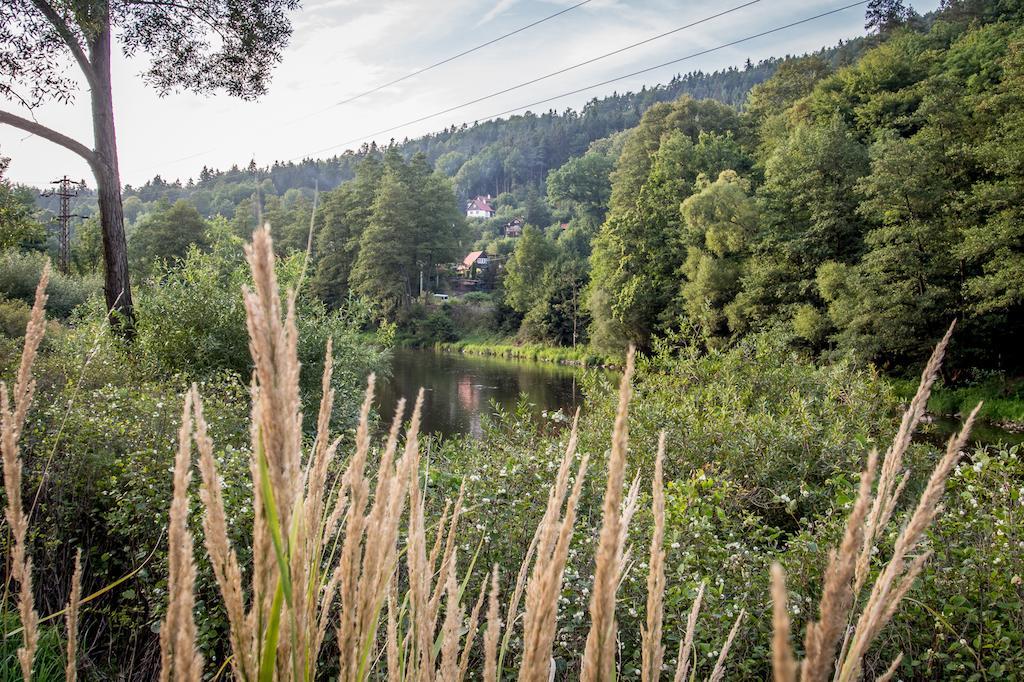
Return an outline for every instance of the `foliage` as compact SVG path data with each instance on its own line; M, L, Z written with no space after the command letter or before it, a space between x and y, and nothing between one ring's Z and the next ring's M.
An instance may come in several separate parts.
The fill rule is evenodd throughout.
M3 46L0 95L25 103L31 108L48 99L69 100L76 82L66 74L65 63L70 51L61 30L66 31L79 50L97 41L102 29L115 32L127 54L148 53L151 60L142 78L162 94L181 87L204 93L222 89L235 96L252 98L266 91L269 72L279 59L292 30L285 13L297 6L296 0L275 0L250 4L240 9L225 2L213 3L200 14L177 4L116 2L104 12L78 13L63 7L56 8L57 22L52 21L37 5L19 0L5 4L0 16L0 42ZM215 41L204 32L209 28L221 38Z
M678 290L677 273L686 255L677 246L680 229L679 204L693 192L693 184L701 173L715 177L725 169L742 170L747 163L741 149L729 131L738 129L739 118L733 110L710 101L683 100L650 108L625 143L614 172L609 216L593 243L590 309L593 320L591 336L603 348L621 348L624 340L648 344L655 333L664 330L666 318L671 319L669 308Z
M146 215L132 231L129 237L129 254L136 269L143 273L150 271L159 259L171 260L183 259L192 246L203 248L207 246L206 239L207 224L194 206L184 200L180 200L171 205L163 201Z
M11 252L0 256L0 291L6 297L12 300L17 299L31 305L45 258L42 254ZM91 297L100 291L100 281L94 277L84 277L68 276L56 272L51 274L48 290L49 301L48 308L51 315L58 318L67 318L75 308L83 304Z
M30 316L30 307L24 302L20 300L12 300L0 299L0 335L12 338L18 338L23 336Z
M138 297L137 353L158 377L179 375L200 379L226 370L241 379L251 374L242 291L242 286L251 286L251 276L241 262L222 253L203 253L193 246L179 266L169 267L140 287ZM298 352L302 362L301 382L308 414L314 413L328 338L333 342L335 365L335 386L339 394L337 416L341 423L349 423L355 416L358 407L357 394L365 374L382 369L384 356L380 348L368 342L360 330L368 312L355 301L341 308L330 310L318 300L304 293L297 299L297 318L302 334ZM280 276L285 285L297 284L304 254L295 254L279 263Z
M43 241L45 237L43 226L33 216L35 200L32 191L26 187L15 186L4 177L10 158L0 156L0 254L26 243L37 243Z
M83 615L86 632L96 633L96 644L86 644L79 662L100 676L130 668L147 679L160 662L153 657L166 597L168 549L163 534L171 491L165 480L173 454L183 392L192 381L205 393L205 414L218 445L215 456L222 478L222 495L234 509L230 530L242 555L251 550L236 532L251 517L252 493L249 476L249 359L240 285L252 282L241 266L235 240L225 232L212 239L212 253L192 248L180 265L164 268L141 288L138 337L131 348L109 332L97 301L80 310L49 339L35 365L38 389L33 417L22 438L28 500L36 500L30 539L33 555L56 559L46 576L45 585L68 585L75 549L81 546L87 571L86 594L129 575L116 590L91 603ZM334 343L335 425L344 436L360 402L358 392L368 372L381 369L388 338L360 332L365 315L355 304L345 311L328 312L320 302L301 295L296 316L305 337L297 350L303 364L301 378L308 390L305 413L315 415L328 336ZM224 657L226 614L217 606L216 585L208 562L200 565L197 587L198 602L210 604L199 626L199 645L210 660ZM63 589L43 589L37 606L43 615L63 609L67 596ZM0 346L0 369L6 381L17 368L18 349L5 338ZM288 287L298 283L302 262L301 253L279 264L279 278ZM50 665L48 652L43 650L38 665ZM130 652L112 658L108 651ZM55 663L63 670L59 649Z
M761 219L756 237L751 244L752 253L732 318L736 329L741 331L761 326L774 320L791 318L796 327L798 314L804 320L815 310L822 311L825 307L814 285L818 267L827 261L842 263L855 262L862 250L863 228L857 212L856 181L868 172L867 152L840 120L834 119L821 126L797 125L777 144L764 162L764 182L758 189ZM816 331L817 341L821 340L821 333Z
M698 177L693 194L682 202L683 235L682 239L687 255L681 269L685 277L681 290L682 306L688 317L699 326L704 337L710 339L725 332L725 313L739 292L743 265L758 223L758 210L753 198L749 196L750 185L733 171L725 170L713 182L703 176ZM731 329L740 326L735 320L736 314L732 313Z
M752 89L742 117L688 100L652 107L628 137L611 175L610 209L593 242L589 298L592 341L611 351L632 340L645 348L672 329L686 329L711 345L760 330L781 329L799 346L821 353L852 353L896 372L918 364L951 318L963 321L950 363L957 368L976 366L1017 373L1020 364L1011 351L1022 335L1021 222L1021 46L1024 42L1019 13L1009 7L979 14L953 2L925 25L895 2L873 3L868 20L881 34L857 61L839 68L815 57L786 62L772 78ZM727 254L714 254L677 205L694 207L699 173L713 179L726 169L745 179L752 202L742 237Z
M422 155L405 162L395 149L390 148L381 162L370 156L360 165L356 181L332 192L326 197L317 250L318 260L314 288L328 304L335 305L351 292L363 298L373 306L375 316L380 320L393 319L408 306L410 301L424 293L439 265L454 259L463 221L449 182L431 169Z
M543 285L543 274L545 269L556 256L555 245L537 228L531 225L526 225L523 231L523 236L518 240L512 257L507 263L504 285L506 292L506 300L510 306L518 312L524 314L528 312L540 297L540 289Z
M552 205L567 213L586 220L595 230L603 221L611 191L610 176L615 160L611 155L591 150L581 157L571 159L561 166L549 173L546 180L548 200Z

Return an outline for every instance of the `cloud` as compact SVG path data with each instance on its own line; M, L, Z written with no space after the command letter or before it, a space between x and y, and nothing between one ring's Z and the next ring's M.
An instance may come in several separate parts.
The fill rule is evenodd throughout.
M596 0L507 39L343 106L335 103L435 63L574 4L580 0L305 0L303 10L293 14L294 36L274 74L269 94L254 103L223 96L212 97L175 93L161 99L138 78L142 62L114 59L114 92L123 181L139 185L158 172L166 178L195 176L203 165L221 168L247 161L255 151L258 164L290 158L430 114L570 65L715 12L707 3L672 0ZM377 137L410 137L485 118L497 112L541 100L710 47L815 13L800 0L766 0L749 8L553 78ZM590 99L667 81L674 73L742 65L744 60L800 53L863 33L863 11L851 10L823 20L550 102L534 109L578 107ZM50 143L0 125L0 148L13 160L8 174L15 180L48 181L54 172L88 176L88 168L72 154ZM50 102L36 113L41 122L88 142L93 136L83 92L72 107ZM913 2L919 13L933 9L939 0ZM846 0L825 0L818 11L838 6ZM729 7L743 0L728 0Z
M519 0L500 0L477 22L476 26L484 25L504 13L513 6L518 3Z

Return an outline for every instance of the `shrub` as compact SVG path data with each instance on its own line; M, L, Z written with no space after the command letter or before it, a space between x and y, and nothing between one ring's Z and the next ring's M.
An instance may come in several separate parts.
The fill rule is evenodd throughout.
M136 344L138 351L158 376L167 377L180 374L187 378L199 379L224 371L232 372L246 382L252 368L242 295L243 286L251 286L251 278L242 264L221 252L205 253L193 247L181 265L170 267L140 285L136 298L138 323ZM332 340L337 369L333 375L339 394L338 408L335 416L348 426L356 419L359 386L367 373L385 371L386 349L382 348L383 336L369 338L359 331L369 315L355 302L339 310L328 310L322 302L310 297L299 297L296 306L300 334L298 351L302 364L301 384L307 414L314 414L328 339ZM282 262L277 269L285 282L298 280L303 255L299 254ZM102 315L102 310L95 310L94 316Z
M527 449L531 433L513 430L497 456L479 463L500 468L495 478L524 484L510 491L502 481L498 492L528 506L533 520L521 530L532 537L516 581L505 578L506 616L503 634L497 569L481 571L475 604L467 620L464 598L487 539L495 503L463 488L428 533L418 433L421 391L400 454L397 419L382 450L371 454L368 419L373 397L372 379L363 403L352 456L330 486L337 442L329 438L332 391L327 362L316 440L303 444L295 318L283 315L272 266L273 251L267 231L257 231L252 259L256 282L246 301L255 366L251 433L251 499L243 492L241 503L254 509L250 555L231 527L223 461L219 463L198 389L186 391L174 458L169 518L165 616L159 624L161 676L198 680L204 668L199 635L221 607L227 619L215 623L236 678L298 680L325 674L356 680L387 671L390 677L465 679L485 599L490 592L481 662L486 680L499 680L517 662L523 679L545 680L553 671L594 681L638 675L649 680L663 666L663 617L675 632L682 620L670 592L665 613L666 540L678 536L693 547L700 571L681 580L701 580L675 662L679 678L708 669L712 681L736 672L793 681L798 664L790 641L790 598L781 566L771 565L771 665L760 639L740 635L748 599L761 603L754 613L764 614L765 593L752 591L753 572L736 590L734 570L770 557L775 549L737 551L739 539L782 546L789 536L808 557L819 550L806 540L819 530L843 536L820 583L818 607L810 612L802 664L805 679L829 680L835 663L840 682L853 682L865 671L891 677L903 657L869 661L863 656L891 619L929 557L921 541L936 517L945 484L965 445L977 409L944 452L905 521L891 523L904 487L909 438L919 423L949 335L938 346L880 468L877 452L869 455L848 514L825 503L814 521L791 532L777 530L775 514L759 514L757 499L747 496L751 484L725 461L719 475L716 462L683 485L663 486L667 449L662 435L653 460L651 533L636 533L644 459L628 471L634 357L630 351L614 402L610 447L602 458L586 440L609 429L605 419L584 440L575 421L570 432ZM6 513L12 531L8 546L25 646L21 665L27 680L38 633L27 548L22 459L18 447L34 384L26 379L44 329L42 282L26 335L22 373L3 402L2 436ZM221 596L218 607L206 608L194 558L195 517L189 512L193 443L198 447L204 543ZM706 588L712 606L717 585L723 601L710 615L718 634L712 651L694 640L694 626ZM639 575L630 577L636 554L626 546L650 538L649 560L637 564L647 575L646 625L639 628ZM338 659L320 654L328 624L337 623ZM431 478L433 494L459 481L445 471ZM475 533L458 530L461 519L476 516ZM856 622L848 649L839 645L847 624ZM712 367L728 369L728 357L709 355ZM500 540L520 527L505 517ZM592 579L577 567L593 555ZM149 492L123 506L146 507ZM1019 502L1019 492L1008 486L1003 499ZM814 367L798 369L793 378L812 376ZM248 600L242 570L253 577ZM589 625L582 622L583 602L589 602ZM607 473L587 479L588 466ZM797 599L808 592L802 585L792 590ZM166 467L158 456L153 472ZM569 619L563 608L580 609ZM767 614L754 621L763 630Z
M0 256L0 293L10 299L20 300L28 304L32 303L36 286L39 280L45 258L42 254L32 253L9 252ZM67 318L75 308L86 302L91 297L102 292L102 284L99 276L84 276L66 275L56 272L51 275L47 292L49 299L47 311L50 316L62 319Z
M703 351L689 347L676 350L664 346L639 363L632 436L641 470L649 473L659 431L667 430L670 436L666 469L668 479L683 478L713 462L720 474L742 486L748 507L781 528L793 528L801 517L811 517L823 511L834 500L837 489L860 465L865 449L876 445L893 428L897 402L889 388L876 374L843 361L821 366L786 348L784 341L772 335L754 336L729 349ZM597 438L590 437L613 417L612 385L607 380L590 387L583 439L585 445L597 449Z
M30 313L30 308L27 304L20 300L12 300L0 299L0 334L7 337L14 338L19 338L24 335L26 326L28 322Z

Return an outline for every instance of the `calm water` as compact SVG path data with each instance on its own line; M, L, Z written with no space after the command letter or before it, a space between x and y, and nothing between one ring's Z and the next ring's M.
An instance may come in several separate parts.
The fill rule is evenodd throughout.
M539 419L542 411L560 410L570 416L583 399L580 383L581 369L553 364L444 353L415 349L396 349L393 354L391 377L378 388L378 405L384 424L391 424L395 402L403 396L412 401L421 386L425 389L423 428L427 432L443 435L467 434L480 436L482 417L493 413L492 401L508 412L514 408L521 394L525 393ZM972 439L975 445L1024 444L1024 433L1014 433L990 424L976 424ZM962 426L959 419L940 417L922 427L919 437L941 447L950 436Z
M1006 445L1011 446L1024 444L1024 432L1008 430L997 425L985 422L975 423L970 435L972 443L976 445ZM950 437L959 432L962 427L962 420L958 418L942 416L934 419L932 423L923 425L922 430L924 437L937 446L944 446Z
M380 387L378 407L385 424L391 424L395 402L403 396L411 403L420 387L425 389L423 427L425 431L445 435L460 434L481 435L481 417L493 413L492 400L508 412L514 408L520 395L525 393L537 412L561 410L570 416L582 399L579 379L583 370L552 364L440 353L431 350L396 349L393 355L391 377Z

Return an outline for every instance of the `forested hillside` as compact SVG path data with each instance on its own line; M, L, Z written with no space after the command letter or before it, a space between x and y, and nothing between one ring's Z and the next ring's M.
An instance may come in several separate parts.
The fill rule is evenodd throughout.
M742 115L718 104L685 99L650 109L626 141L613 173L608 217L594 240L590 297L595 342L615 346L629 340L648 346L654 336L682 330L715 345L757 329L782 328L794 341L822 351L835 348L894 366L923 358L930 342L954 317L962 321L956 357L964 365L1018 370L1024 296L1020 158L1024 143L1020 105L1024 40L1019 9L985 5L986 15L942 17L926 32L897 27L855 64L835 71L815 58L786 63L771 80L753 90Z
M848 352L896 368L917 364L936 333L955 317L962 322L954 357L958 365L1017 371L1022 325L1019 133L1020 18L1014 3L952 4L935 16L888 18L878 34L800 58L773 59L711 74L691 73L654 88L592 100L582 110L523 115L453 128L381 149L371 146L327 160L203 172L196 181L169 183L159 177L125 193L131 260L141 274L155 258L182 257L191 242L202 245L206 221L219 215L240 238L250 233L260 215L273 224L281 251L306 248L315 186L324 191L315 220L315 288L330 305L361 295L399 326L420 327L427 312L411 304L424 291L448 290L439 265L458 262L470 249L484 250L503 265L487 284L496 305L490 322L477 320L471 333L517 334L519 340L620 350L628 340L648 348L655 338L680 334L715 347L753 331L773 329L815 353ZM385 183L380 168L410 161L423 184L435 170L443 196L409 202L414 182L400 190ZM81 271L94 271L100 261L98 222L92 217L78 227L73 258ZM477 194L493 195L494 218L463 223L458 204ZM467 331L435 316L417 339L453 340ZM417 233L440 236L427 255L416 254ZM527 226L523 238L508 238L504 226L514 219ZM378 211L405 205L389 218ZM76 208L88 214L88 193ZM389 233L384 248L373 238Z
M548 172L572 157L583 153L591 142L636 125L644 111L657 102L670 101L686 94L699 99L711 98L734 107L742 106L750 89L770 77L781 64L792 57L778 57L710 73L696 71L674 77L668 83L641 90L592 99L581 109L530 113L471 124L453 125L439 132L396 142L397 149L408 159L420 151L439 170L455 180L460 199L475 193L497 194L531 184L540 188ZM172 204L180 198L189 199L204 216L233 216L239 204L251 197L258 187L262 195L283 197L291 190L300 190L309 197L316 186L325 191L353 178L360 160L377 149L366 145L326 159L307 159L296 162L276 162L267 168L250 164L219 170L204 167L197 177L172 180L159 174L141 186L125 188L125 199L133 213L144 212L162 198ZM857 38L820 51L820 56L836 66L853 61L863 48L864 40ZM87 191L74 202L75 212L87 216L95 211L95 195ZM40 197L38 204L44 211L55 212L58 204L54 198Z
M714 347L757 330L773 329L816 353L847 352L893 367L913 366L949 319L962 321L954 356L961 365L1015 371L1022 327L1019 133L1020 20L1013 3L953 4L929 18L890 17L878 34L800 58L780 58L709 74L693 72L657 87L593 100L579 111L533 113L457 127L380 149L370 145L328 160L203 171L196 181L170 183L159 177L126 192L124 205L133 266L143 274L156 259L183 257L190 243L204 245L207 220L224 220L232 233L245 238L261 216L273 224L282 253L306 247L315 186L323 191L315 220L314 287L331 306L360 295L399 325L419 327L426 312L410 305L424 291L448 290L439 265L458 262L471 249L487 251L502 267L487 284L497 308L470 333L518 334L519 339L620 350L628 340L648 348L656 337L681 334ZM94 216L76 228L73 259L80 271L93 272L100 263L99 225ZM458 204L477 194L493 195L494 218L463 223ZM380 173L383 166L408 163L420 180L392 188ZM453 340L467 331L436 317L418 339ZM411 201L413 190L429 180L443 194ZM508 238L504 228L512 219L527 225L523 238ZM439 237L425 256L412 246L426 234ZM87 215L92 197L85 193L74 208ZM451 181L430 180L432 170Z

